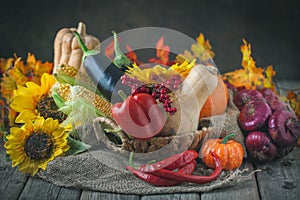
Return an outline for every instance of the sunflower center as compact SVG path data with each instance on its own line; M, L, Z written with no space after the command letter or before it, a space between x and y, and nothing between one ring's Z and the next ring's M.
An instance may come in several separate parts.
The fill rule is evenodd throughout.
M42 117L46 118L44 119L50 118L57 119L59 122L60 123L66 119L68 117L62 112L57 110L59 109L55 103L52 97L48 95L45 95L41 97L41 98L38 102L36 106L36 108Z
M42 132L38 132L30 135L25 142L25 149L24 149L28 157L29 157L33 160L37 160L41 161L42 160L46 160L50 158L52 154L53 150L54 144L51 137L47 134Z

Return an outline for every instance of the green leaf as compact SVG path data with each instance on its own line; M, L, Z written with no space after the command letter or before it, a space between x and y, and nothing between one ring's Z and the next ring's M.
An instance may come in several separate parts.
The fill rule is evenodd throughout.
M4 131L3 141L6 142L8 141L6 137L11 133L7 131Z
M10 155L6 153L5 158L7 162L11 162Z
M70 147L70 149L66 152L66 156L75 155L83 152L89 149L91 146L80 141L74 139L69 136L67 139L68 139L68 144Z

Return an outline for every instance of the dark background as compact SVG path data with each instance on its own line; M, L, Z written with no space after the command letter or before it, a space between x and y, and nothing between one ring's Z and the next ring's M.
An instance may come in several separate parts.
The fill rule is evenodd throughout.
M209 40L216 54L215 61L219 68L223 73L240 67L241 59L240 46L244 37L252 46L253 56L257 63L258 67L265 67L271 63L277 72L277 80L300 80L299 52L300 38L300 7L299 0L283 1L276 0L272 1L252 0L253 1L229 0L186 0L174 1L142 0L138 1L122 0L99 1L95 0L75 1L41 1L33 0L31 1L2 1L0 12L0 57L10 57L15 53L25 59L28 51L34 53L39 60L48 61L53 61L53 42L56 32L63 27L76 27L79 21L85 22L89 33L95 35L102 41L111 35L111 29L119 32L138 27L152 26L173 29L196 39L201 31Z

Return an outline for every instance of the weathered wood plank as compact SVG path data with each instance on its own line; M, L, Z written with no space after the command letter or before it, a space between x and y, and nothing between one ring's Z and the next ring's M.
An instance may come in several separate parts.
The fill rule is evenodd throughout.
M57 197L58 200L79 200L81 195L81 191L82 192L80 189L72 188L61 187L61 188Z
M21 193L28 178L28 177L20 172L19 172L17 168L12 168L11 166L11 162L7 162L5 156L5 150L3 146L2 142L0 142L0 178L0 199L10 200L11 199L17 199Z
M256 174L257 178L261 199L299 199L300 195L300 148L296 146L296 149L292 152L283 158L267 164L256 165L256 167L262 169L263 171Z
M235 186L211 191L210 192L201 194L201 200L223 199L234 199L253 200L260 199L256 182L255 175L252 175L251 179L245 182ZM253 167L251 163L247 161L244 161L243 165L253 171Z
M200 200L200 198L199 194L195 193L184 193L180 194L169 194L153 195L145 195L141 197L141 200L149 200L153 199L160 200L179 200L183 199L194 200Z
M53 184L46 182L41 179L32 177L30 177L25 186L21 194L19 199L24 200L36 199L43 200L53 200L57 199L60 189L60 187L56 186Z
M135 195L119 194L113 193L99 192L84 190L83 190L81 195L80 200L99 200L97 199L105 200L113 200L111 199L118 200L138 200L141 198L137 195Z

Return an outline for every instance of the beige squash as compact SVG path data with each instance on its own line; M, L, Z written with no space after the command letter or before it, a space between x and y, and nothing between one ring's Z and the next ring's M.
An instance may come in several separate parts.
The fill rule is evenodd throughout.
M81 65L82 61L82 57L83 53L77 40L77 39L74 34L73 31L77 31L81 36L81 37L88 49L95 49L100 50L100 42L95 36L87 34L86 30L86 26L83 22L79 22L77 28L63 28L58 31L55 37L54 44L54 68L53 73L57 73L57 66L60 65L69 65L74 67L77 69L79 69Z

